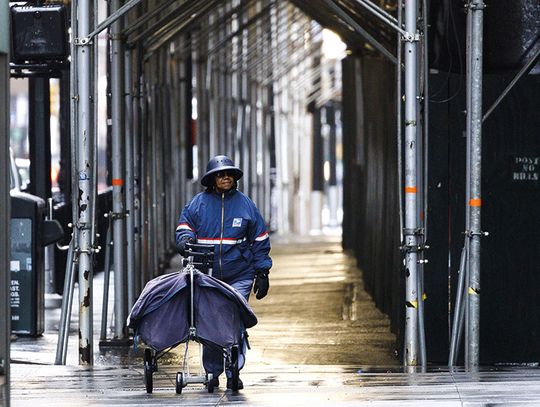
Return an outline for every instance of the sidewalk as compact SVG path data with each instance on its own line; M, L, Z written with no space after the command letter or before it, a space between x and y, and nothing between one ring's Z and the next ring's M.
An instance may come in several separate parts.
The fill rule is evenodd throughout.
M36 340L20 339L12 344L12 358L22 363L12 363L12 406L72 406L209 405L302 406L329 405L389 405L402 406L437 405L452 406L498 404L540 405L540 369L520 368L503 370L483 369L476 373L450 372L445 369L433 369L428 373L403 373L395 356L395 336L389 332L389 319L378 311L364 290L360 274L351 258L344 254L336 238L301 241L273 239L271 285L268 297L261 301L250 300L259 319L259 324L250 330L251 351L241 376L246 388L235 395L222 386L209 395L201 385L185 387L181 395L175 395L174 382L182 360L183 345L160 360L159 371L154 374L154 394L145 394L141 351L108 352L100 353L96 343L100 332L96 330L95 367L87 368L77 366L77 337L71 336L67 366L53 366L56 343L55 322L58 312L48 311L48 331L44 337ZM99 278L95 286L96 304L100 302ZM191 344L192 359L197 359L197 345ZM71 328L76 333L76 322Z

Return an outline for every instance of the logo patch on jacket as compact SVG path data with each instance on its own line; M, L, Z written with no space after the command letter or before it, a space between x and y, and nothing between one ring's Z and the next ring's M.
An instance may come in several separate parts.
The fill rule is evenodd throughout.
M242 223L242 218L234 218L233 220L232 227L241 227Z

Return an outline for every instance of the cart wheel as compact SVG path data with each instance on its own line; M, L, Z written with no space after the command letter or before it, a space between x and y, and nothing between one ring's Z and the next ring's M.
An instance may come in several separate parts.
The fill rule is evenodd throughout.
M176 376L176 392L177 394L181 394L182 393L183 383L183 374L182 372L178 372Z
M144 377L145 385L147 393L152 393L153 389L153 372L154 370L152 353L150 349L146 348L144 355Z
M213 374L208 374L206 375L207 387L208 393L213 393L214 391L214 385L213 378Z
M239 389L239 378L238 357L239 352L238 350L238 346L233 346L231 350L231 362L232 384L232 391L236 393Z

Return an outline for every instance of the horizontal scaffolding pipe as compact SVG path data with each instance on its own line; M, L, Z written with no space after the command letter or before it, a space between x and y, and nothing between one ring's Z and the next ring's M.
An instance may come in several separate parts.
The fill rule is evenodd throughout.
M99 33L107 28L115 22L131 9L139 4L142 0L132 0L121 7L113 13L102 22L89 34L85 38L89 40Z
M192 3L183 3L175 10L169 14L161 15L159 19L135 35L134 38L127 38L127 45L131 47L132 46L141 40L148 41L146 40L152 41L152 37L159 37L170 25L175 26L178 24L177 20L185 19L197 10L197 6Z
M288 52L292 51L295 55L298 49L302 49L302 44L304 40L303 32L296 40L291 41L290 37L286 37L287 41L281 41L276 40L276 44L274 45L271 40L258 39L247 48L247 52L239 54L239 57L232 64L230 70L236 70L241 65L245 65L241 71L242 72L247 72L250 70L258 69L261 64L267 65L271 65L275 56L284 52L287 52L286 57L288 58L292 55ZM250 58L253 54L258 52L263 45L267 45L271 50L266 57L258 58ZM310 30L313 37L322 32L322 28L316 30L314 29ZM274 36L282 35L282 31L271 31L270 33ZM311 28L306 24L304 24L304 33ZM250 63L245 63L244 60L253 60L256 62ZM296 23L300 21L300 18L291 21L292 23Z
M237 15L237 16L244 12L248 8L253 6L253 4L258 0L249 0L230 10L226 13L218 18L213 23L205 24L204 29L197 30L200 38L203 35L207 37L210 32L217 31L219 27L224 25L233 21L233 16ZM237 20L241 20L241 17L237 17Z
M153 39L149 41L153 45L148 46L148 53L152 54L163 46L170 42L170 40L176 36L181 34L193 21L210 10L214 8L219 1L218 0L214 0L205 4L202 7L190 14L189 18L185 22L177 23L173 26L171 30L164 33L161 37L157 39Z
M269 62L266 60L273 58L275 55L275 47L271 47L273 50L269 53L268 58L251 58L251 56L258 52L263 45L271 43L263 36L256 38L255 42L250 43L247 48L247 52L240 53L237 59L233 57L231 66L227 67L227 71L248 72L248 71L259 67L259 65ZM300 21L301 17L300 16L291 20L287 20L287 23L278 23L276 29L271 29L270 34L275 36L279 35L283 35L286 40L290 37L282 33L289 27L291 23L296 23ZM222 52L231 52L232 44L232 40L224 47L222 47L217 51ZM179 51L182 56L187 57L188 46L184 44ZM290 42L283 41L284 45L279 48L279 52L293 47L288 43ZM197 38L200 41L208 30L197 32ZM322 29L315 31L312 30L312 36L316 36ZM255 62L251 64L245 64L245 60L255 60ZM285 3L276 4L276 8L284 8L280 5ZM303 35L299 35L298 41L302 41ZM295 7L296 14L300 15L300 12ZM238 67L242 65L247 65L241 69ZM241 31L238 35L242 35ZM257 21L257 28L259 25Z
M501 94L489 108L484 115L482 119L483 123L492 113L523 76L529 73L536 64L540 58L540 49L538 49L536 53L520 71L516 75L508 85L502 92Z
M126 37L135 31L147 22L156 16L175 3L182 1L180 0L168 0L152 10L152 11L147 12L143 15L136 21L130 24L127 28L123 30L122 35Z
M267 15L267 12L275 5L274 1L266 6L260 11L255 15L250 18L247 22L240 25L238 29L231 33L226 37L222 39L207 52L207 55L209 56L217 51L226 43L236 36L240 34L246 29L253 25L255 23L261 18Z
M267 83L267 82L280 77L284 73L288 72L291 68L301 62L305 56L305 52L300 54L295 50L299 47L296 47L294 42L284 42L279 48L273 47L267 58L259 58L255 64L251 65L248 64L247 67L242 70L242 72L247 72L251 70L258 70L261 65L269 65L274 57L285 52L293 51L292 55L288 53L286 57L287 59L287 63L280 66L277 75L273 69L271 74L262 78L263 83ZM303 39L299 39L299 41L303 41ZM270 61L266 60L270 58ZM273 67L276 69L279 67Z
M356 0L358 4L359 4L365 8L379 19L390 27L397 31L403 35L407 34L405 30L399 25L397 19L391 15L387 13L379 7L369 1L363 0Z
M205 24L203 30L199 27L191 33L192 39L196 34L199 39L204 36L207 38L210 32L226 22L229 17L236 13L240 13L257 0L249 0L249 1L231 10L224 16L223 16L217 21L210 24ZM123 31L123 35L128 36L132 34L135 30L152 18L150 16L148 19L146 14L135 23L130 25L127 29ZM184 45L180 46L179 51L180 55L187 58L187 52L191 50L189 43L191 42L185 41ZM129 40L128 38L128 43L132 45L144 37L140 36L140 38ZM161 6L156 9L152 10L152 17L156 15L153 13L157 10L161 11L167 7L161 7ZM177 51L175 48L175 54ZM174 0L173 2L179 0Z
M397 58L364 29L350 16L338 5L336 4L334 0L326 0L326 3L332 11L336 13L338 17L351 26L357 33L363 37L380 52L387 58L395 64L397 64Z

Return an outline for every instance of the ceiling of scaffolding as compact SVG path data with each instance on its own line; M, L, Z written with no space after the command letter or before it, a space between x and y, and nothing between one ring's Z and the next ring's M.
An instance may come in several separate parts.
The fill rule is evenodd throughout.
M262 30L268 18L274 18L268 28L275 33L287 32L292 35L301 33L309 22L306 16L317 21L320 25L337 33L349 46L369 49L373 49L371 45L366 45L369 36L390 50L395 49L395 35L389 27L373 17L378 14L394 15L397 8L397 0L382 0L376 3L366 0L301 0L279 1L274 0L262 1L253 0L226 2L215 0L204 2L197 2L182 0L167 0L159 2L155 7L149 7L150 3L142 2L146 10L135 23L131 24L124 32L128 37L127 44L133 44L142 39L151 51L169 41L177 34L183 31L196 32L198 36L214 35L219 30L226 30L228 35L208 53L213 53L220 49L224 51L231 47L232 39L246 28ZM284 13L292 7L297 8L292 19L283 19ZM152 18L143 31L137 29L148 22ZM260 31L264 35L270 31ZM215 19L212 14L219 16Z
M271 83L309 57L314 57L317 63L321 49L312 45L322 40L321 32L326 28L338 34L349 50L357 52L380 52L388 58L395 60L396 37L394 32L372 13L382 13L393 19L397 6L395 0L382 0L376 4L366 0L305 0L275 1L241 0L226 2L215 0L207 1L165 0L160 2L132 1L125 4L124 9L139 4L130 14L129 22L123 31L127 45L141 47L145 50L147 59L164 46L169 46L181 35L189 36L191 44L198 44L199 57L211 62L227 61L223 69L233 71L241 69L249 72L251 76L264 83ZM191 46L172 48L181 58L191 51ZM318 76L317 68L314 62L312 74L306 81ZM249 40L242 36L246 31L250 33Z

